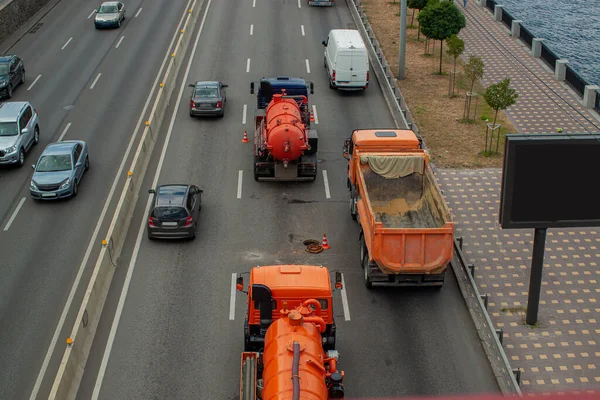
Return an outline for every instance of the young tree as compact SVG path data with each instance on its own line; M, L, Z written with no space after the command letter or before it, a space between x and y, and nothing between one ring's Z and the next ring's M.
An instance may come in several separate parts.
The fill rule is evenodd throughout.
M518 97L516 90L509 87L510 83L510 79L506 77L503 81L489 86L484 93L484 98L490 107L495 110L494 120L492 126L495 127L498 113L500 110L504 110L509 107L515 104ZM500 137L500 133L498 130L497 137L497 142L495 151L498 152ZM491 152L493 137L493 133L490 139L489 152ZM486 133L486 152L487 150L487 131Z
M438 40L441 42L440 51L440 66L439 73L442 74L443 48L443 41L454 34L458 34L460 30L466 26L466 21L465 17L455 5L451 2L446 1L442 2L437 1L427 5L417 16L420 26L421 31L430 39Z
M475 82L483 77L484 73L484 64L483 60L479 57L474 56L470 54L468 63L465 65L464 70L465 74L470 82L470 88L469 92L472 94ZM466 98L465 107L463 118L468 121L470 115L471 97L467 92Z
M420 12L427 5L428 1L429 0L408 0L407 5L410 8L414 10L418 10ZM411 19L411 25L413 25L414 19L414 11L413 11ZM418 41L420 38L420 32L418 28Z
M454 96L454 91L456 76L456 68L457 58L463 53L464 49L464 41L456 35L453 35L446 39L446 43L448 48L447 53L454 58L454 74L452 78L453 79L452 88L452 96Z

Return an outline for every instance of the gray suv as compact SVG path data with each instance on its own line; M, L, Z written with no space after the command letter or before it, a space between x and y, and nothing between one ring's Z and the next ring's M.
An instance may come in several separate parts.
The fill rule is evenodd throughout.
M25 101L17 102L5 102L0 105L0 165L12 165L16 164L21 168L25 162L25 154L29 151L31 147L39 142L39 120L37 112L29 102Z

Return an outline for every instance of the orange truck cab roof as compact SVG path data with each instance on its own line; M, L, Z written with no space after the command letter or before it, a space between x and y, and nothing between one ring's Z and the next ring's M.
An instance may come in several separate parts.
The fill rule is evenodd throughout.
M353 130L352 140L357 149L362 152L375 151L382 151L391 152L401 150L420 150L421 148L419 139L415 133L411 130L383 129L376 130Z
M330 298L332 294L330 275L328 269L322 266L300 265L276 265L272 266L261 266L252 268L250 275L250 288L252 284L261 284L270 288L274 299L297 298L301 299L316 298Z

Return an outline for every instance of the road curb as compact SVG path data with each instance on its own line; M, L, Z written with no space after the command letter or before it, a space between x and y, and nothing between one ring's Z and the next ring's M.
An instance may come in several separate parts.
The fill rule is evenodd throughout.
M462 237L454 243L455 255L451 265L463 297L468 308L487 357L493 370L496 379L501 390L504 395L522 395L516 376L520 371L513 371L488 313L482 297L479 292L473 277L468 270L470 264L462 251ZM351 15L367 46L371 64L395 123L397 129L411 129L420 137L419 132L404 98L398 86L377 39L359 0L346 0ZM422 147L427 148L424 142Z
M185 58L192 33L196 26L204 0L193 0L177 39L171 52L166 71L159 85L158 91L129 171L106 236L102 242L102 246L71 333L67 341L63 356L48 399L75 399L82 377L112 280L125 240L148 165L169 104L169 99L173 92L179 70Z

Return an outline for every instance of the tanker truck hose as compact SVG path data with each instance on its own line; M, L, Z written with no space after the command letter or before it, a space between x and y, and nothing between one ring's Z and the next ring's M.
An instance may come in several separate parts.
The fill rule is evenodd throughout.
M299 373L300 351L300 344L294 340L293 347L293 352L294 350L293 357L292 373L293 387L293 400L300 400L300 388Z

